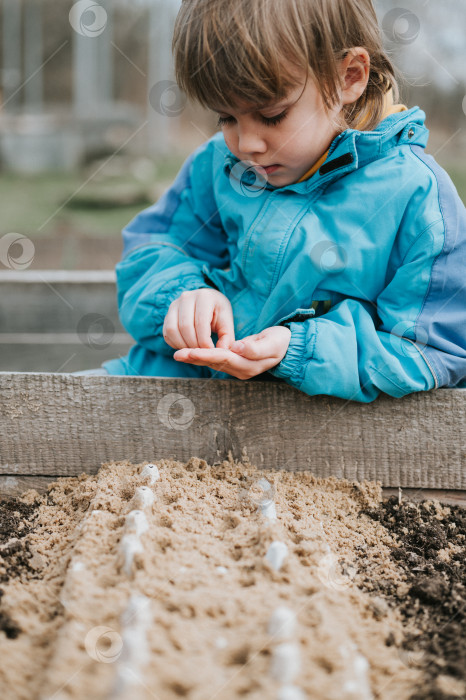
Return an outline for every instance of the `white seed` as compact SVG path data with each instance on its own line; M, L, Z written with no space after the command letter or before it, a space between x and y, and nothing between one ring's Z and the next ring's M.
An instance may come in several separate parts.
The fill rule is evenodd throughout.
M215 647L220 650L224 649L228 646L228 642L226 638L222 636L220 636L216 638L215 643Z
M293 610L285 606L279 606L274 611L268 623L268 634L279 640L284 639L288 639L292 637L295 631L296 620L296 616Z
M354 669L357 674L366 674L369 669L369 664L366 658L360 654L357 654L355 659L354 660Z
M275 504L273 500L268 500L260 503L260 509L263 516L269 520L273 521L277 520Z
M273 495L273 488L269 481L265 478L260 478L257 484L262 490L264 493L264 500L270 500Z
M348 680L345 684L344 689L347 693L351 693L360 700L372 700L373 696L371 690L368 674L369 664L366 658L360 654L358 652L353 659L352 670L351 674L354 678Z
M122 538L119 544L119 559L118 564L120 569L122 569L128 578L133 578L134 570L137 558L143 553L143 547L138 537L133 534L125 534Z
M150 609L149 599L142 594L137 593L131 595L130 599L126 608L121 617L121 622L124 627L137 627L144 628L148 626L147 614Z
M218 573L223 575L228 573L228 569L226 567L222 566L218 566L217 565L216 570Z
M133 510L126 516L125 523L125 532L130 533L134 533L138 537L147 531L149 527L148 522L146 516L144 512L140 510Z
M277 696L277 700L306 700L306 697L303 691L299 688L295 686L291 685L283 685L280 689Z
M71 562L71 566L70 568L72 572L79 572L85 570L86 567L82 561L77 560Z
M286 544L280 541L273 541L269 547L265 556L266 559L274 570L279 571L283 564L286 558L288 553L288 549Z
M157 466L153 464L149 464L144 466L141 472L141 477L148 481L149 485L153 485L157 481L160 479L160 474Z
M300 670L300 649L297 643L288 642L277 645L273 650L272 659L270 669L270 675L275 679L285 684L290 684L293 680Z
M121 616L121 623L122 651L117 660L116 676L111 696L112 700L125 700L129 697L133 698L140 695L134 692L141 682L141 669L150 662L150 652L147 639L147 631L151 624L151 619L149 599L140 594L133 594L126 609Z
M343 658L346 662L346 679L344 684L342 690L347 698L354 698L358 700L373 700L368 673L369 669L369 664L366 658L358 652L356 645L351 641L344 645L339 646L339 650Z
M150 488L145 486L141 486L136 489L134 496L132 500L132 504L135 509L143 509L152 506L155 500L155 496L153 492Z

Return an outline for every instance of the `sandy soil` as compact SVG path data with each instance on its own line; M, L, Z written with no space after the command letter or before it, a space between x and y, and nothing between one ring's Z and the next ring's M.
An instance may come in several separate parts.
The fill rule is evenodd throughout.
M396 504L382 508L380 484L316 478L309 473L270 472L230 461L214 466L194 457L186 464L165 460L156 463L161 477L153 482L143 474L146 463L135 465L125 462L104 464L97 475L57 480L43 497L32 491L5 507L0 536L0 686L2 699L89 698L228 700L235 698L298 700L305 698L320 700L405 700L425 691L427 644L416 645L428 628L403 600L420 607L407 556L396 523ZM436 698L460 697L466 691L460 670L442 664L428 680ZM442 541L434 553L452 566L461 546ZM433 518L447 523L451 511L434 504ZM274 568L273 553L287 549L281 568ZM275 504L276 520L269 518Z

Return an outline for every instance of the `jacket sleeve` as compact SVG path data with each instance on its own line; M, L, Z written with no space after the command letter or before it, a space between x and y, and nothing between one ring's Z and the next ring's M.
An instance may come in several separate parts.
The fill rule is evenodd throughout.
M327 313L314 319L301 312L298 322L291 317L278 323L291 329L290 345L282 361L268 372L310 395L325 394L362 402L371 402L382 392L396 397L441 386L463 386L466 375L466 286L463 279L466 266L466 210L451 182L443 171L443 183L439 180L438 218L414 237L388 284L378 296L376 303L349 298L338 303Z
M171 356L175 350L164 341L162 334L164 320L170 305L184 291L213 287L207 276L209 267L227 267L229 260L227 244L213 192L212 173L212 150L216 145L207 141L185 160L173 184L156 203L138 214L123 231L124 250L122 259L116 266L118 307L122 324L135 340L145 348Z

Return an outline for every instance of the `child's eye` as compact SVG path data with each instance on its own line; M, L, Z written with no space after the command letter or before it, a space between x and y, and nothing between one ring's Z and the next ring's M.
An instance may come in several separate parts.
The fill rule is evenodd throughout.
M270 126L274 126L283 120L287 114L286 110L280 114L273 117L266 117L259 115L263 123ZM218 116L217 126L219 127L234 122L234 117L231 116L225 117Z

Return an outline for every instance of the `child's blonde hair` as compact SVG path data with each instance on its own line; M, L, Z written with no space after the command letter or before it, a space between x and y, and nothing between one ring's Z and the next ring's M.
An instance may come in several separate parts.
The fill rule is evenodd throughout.
M392 87L394 103L400 99L394 67L385 52L372 0L183 0L175 24L172 45L177 83L187 96L208 108L235 105L238 99L252 105L265 105L281 99L298 84L296 68L312 78L322 97L326 111L332 108L337 100L340 81L338 64L351 48L359 46L367 49L370 59L370 73L366 89L357 101L343 107L342 116L349 128L356 128L358 123L364 122L364 130L373 130L383 116L385 94Z

